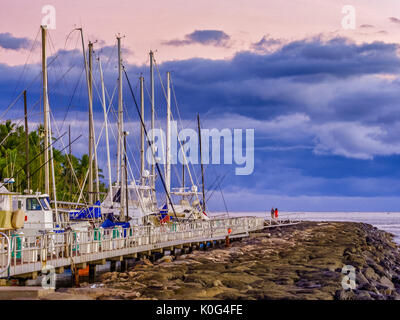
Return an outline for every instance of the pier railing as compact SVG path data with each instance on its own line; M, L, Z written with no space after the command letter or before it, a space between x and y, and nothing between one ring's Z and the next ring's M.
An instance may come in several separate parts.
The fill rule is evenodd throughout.
M42 270L44 266L49 265L55 267L67 267L82 263L88 263L102 259L111 259L115 257L121 257L136 253L160 249L170 246L194 242L199 242L226 238L228 234L232 237L245 236L250 232L263 229L265 219L253 217L236 217L238 218L201 220L186 223L174 224L166 224L159 226L145 226L125 228L119 227L112 229L106 229L102 228L84 231L72 231L57 233L38 234L33 236L17 235L11 236L9 245L4 237L0 238L0 270L6 269L0 276L4 277L23 274ZM7 261L9 252L11 252L11 261Z
M285 214L281 214L278 218L267 217L267 219L265 219L265 225L268 229L270 227L285 226L292 225L300 223L303 219L302 214L300 213L283 213Z

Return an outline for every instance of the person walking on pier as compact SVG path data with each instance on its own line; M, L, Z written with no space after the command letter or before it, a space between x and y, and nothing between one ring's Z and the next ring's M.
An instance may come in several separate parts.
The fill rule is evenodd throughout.
M272 206L271 213L271 219L274 219L274 213L275 211L273 207Z
M275 208L275 213L274 211L275 215L275 219L278 219L278 210L279 209Z

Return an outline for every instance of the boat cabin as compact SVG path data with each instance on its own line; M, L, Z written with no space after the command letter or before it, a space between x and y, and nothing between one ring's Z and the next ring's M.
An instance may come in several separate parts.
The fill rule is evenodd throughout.
M46 194L37 193L33 194L18 195L18 208L24 210L26 213L25 220L24 229L50 229L54 228L54 222L53 213L49 203L49 196Z

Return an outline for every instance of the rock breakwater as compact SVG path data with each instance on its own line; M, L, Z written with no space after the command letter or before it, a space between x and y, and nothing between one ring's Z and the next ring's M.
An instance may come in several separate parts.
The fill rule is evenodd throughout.
M233 242L230 248L220 247L173 257L165 257L153 263L147 260L140 261L126 272L109 272L101 275L101 283L83 285L79 288L60 289L46 299L121 299L310 299L373 300L400 299L400 259L399 248L392 240L392 236L367 224L343 222L306 222L298 225L265 230L241 241ZM355 286L346 290L342 283L346 275L341 271L344 266L355 267Z

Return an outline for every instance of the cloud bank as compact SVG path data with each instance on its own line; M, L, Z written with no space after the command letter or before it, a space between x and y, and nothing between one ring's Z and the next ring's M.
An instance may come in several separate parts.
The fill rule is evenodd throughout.
M11 33L7 32L8 33L0 33L0 47L4 49L10 50L14 50L16 51L22 49L27 49L32 45L32 41L29 39L24 37L18 38L19 37L14 37Z
M225 47L229 46L230 36L224 32L220 30L196 30L189 34L185 35L183 40L176 39L162 42L163 44L173 46L180 46L196 44L216 46L217 47Z
M400 172L398 164L400 157L400 116L399 110L400 93L398 45L380 42L358 44L344 38L322 39L318 37L289 42L279 41L270 36L265 36L247 51L238 52L232 59L216 60L198 58L165 62L158 66L162 76L168 71L172 71L173 86L184 127L196 125L195 116L200 113L203 127L216 128L255 128L255 169L253 175L245 178L233 176L230 166L210 167L206 168L207 186L220 174L229 173L223 185L234 206L231 210L247 210L246 202L259 209L270 206L271 201L283 200L279 205L283 210L288 202L292 211L298 203L299 210L321 209L325 200L332 210L365 210L372 202L364 199L393 199L400 191ZM73 51L58 51L58 63L49 68L50 101L54 115L74 125L74 134L85 134L76 149L85 153L87 99L84 81L77 83L83 67L81 52ZM0 104L7 107L23 67L12 67L2 64L0 68ZM125 95L127 130L137 133L131 135L132 150L136 150L138 121L132 100L126 89ZM138 98L137 77L143 72L148 90L148 65L125 65ZM166 102L161 86L156 84L157 126L164 126ZM106 87L111 98L117 78L116 60L112 59L105 71ZM95 118L101 124L102 112L97 91L100 87L96 69ZM32 100L40 98L40 82L28 92ZM31 65L26 84L40 72L40 66ZM192 36L179 41L207 43L205 38ZM145 119L149 121L149 102L147 94ZM22 109L12 110L14 116L22 115ZM173 114L178 121L175 102L173 98ZM387 210L394 210L397 202L392 201ZM113 51L106 47L102 52L107 56ZM109 119L115 127L115 118L112 114ZM100 150L104 150L104 143L100 143ZM59 80L68 69L68 75ZM70 96L76 86L75 95ZM99 162L105 163L104 156ZM113 101L116 107L116 96Z

